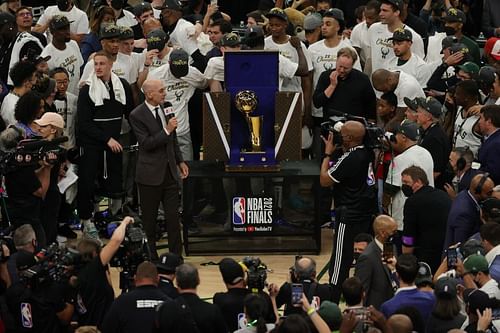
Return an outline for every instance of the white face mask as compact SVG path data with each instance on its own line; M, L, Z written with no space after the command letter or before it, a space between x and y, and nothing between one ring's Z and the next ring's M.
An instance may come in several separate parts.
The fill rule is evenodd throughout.
M300 31L302 32L297 33L297 37L303 42L305 42L306 41L305 30Z

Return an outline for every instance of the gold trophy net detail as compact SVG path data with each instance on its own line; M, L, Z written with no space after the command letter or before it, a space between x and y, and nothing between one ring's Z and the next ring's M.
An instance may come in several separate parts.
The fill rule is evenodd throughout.
M235 97L235 104L237 109L244 115L247 122L250 133L250 139L252 146L252 152L261 152L262 148L261 143L262 137L263 116L250 116L256 109L258 104L258 100L255 92L250 90L244 90L237 93Z

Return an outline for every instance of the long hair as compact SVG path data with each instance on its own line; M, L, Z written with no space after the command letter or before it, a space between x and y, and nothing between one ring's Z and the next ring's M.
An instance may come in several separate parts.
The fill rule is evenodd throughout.
M256 333L263 333L267 332L265 317L268 311L266 302L260 295L256 294L248 294L244 299L244 307L247 318L250 324L256 328Z

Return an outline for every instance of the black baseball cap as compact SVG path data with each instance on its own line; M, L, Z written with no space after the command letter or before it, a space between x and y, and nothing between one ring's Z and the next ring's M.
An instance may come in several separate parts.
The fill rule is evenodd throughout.
M452 299L456 298L457 294L457 287L458 283L456 279L448 277L444 277L437 280L434 290L436 296L441 299Z
M169 274L175 273L177 267L182 264L184 263L183 257L177 254L169 252L169 253L162 254L159 258L158 263L157 261L156 266L159 271L159 273L164 273L162 272Z
M126 26L119 26L120 32L120 36L118 37L122 40L133 39L134 37L134 33L132 29L130 27Z
M454 22L466 23L466 16L464 12L458 9L454 8L449 8L446 13L446 16L442 19L444 19L444 21L453 23Z
M0 12L0 25L4 26L2 25L6 24L11 23L11 24L16 22L15 16L7 12Z
M261 26L252 26L247 28L245 31L244 37L241 42L251 48L255 47L258 45L263 45L264 41L265 34Z
M415 278L415 283L417 287L423 284L432 284L432 272L430 267L427 263L423 262L418 263L419 267L417 273L416 280Z
M413 141L417 141L419 137L420 133L419 132L419 128L418 124L410 120L406 119L401 122L401 123L396 125L394 129L394 134L400 133L404 135L409 139Z
M422 98L416 98L417 100L418 106L419 106L424 109L435 117L438 118L442 115L442 105L436 98L429 96L430 97Z
M144 13L148 11L152 10L151 4L147 2L142 2L133 7L133 12L136 17L138 17L142 15Z
M496 70L494 67L487 65L489 66L482 66L480 70L478 76L478 81L485 84L490 85L494 83L496 75Z
M393 33L393 36L388 40L397 41L412 41L412 35L411 31L406 29L401 28L397 28Z
M286 14L283 9L279 8L272 8L268 13L266 16L269 20L271 17L275 17L285 21L288 22L288 18Z
M477 289L466 289L463 294L464 298L464 302L465 302L469 309L469 313L476 313L476 309L482 312L487 308L493 308L493 301L488 294L481 290Z
M233 285L238 283L243 280L244 280L245 276L243 268L237 261L231 258L225 258L220 261L219 265L219 269L223 278L223 279L226 284Z
M189 71L189 56L185 50L181 49L175 49L171 52L169 60L170 70L174 77L179 78L183 77L187 75Z
M146 35L147 49L148 50L156 49L159 51L163 50L165 46L169 39L169 35L162 29L160 28L151 31Z
M108 39L119 38L120 36L120 28L117 26L113 24L109 24L111 25L107 25L101 28L99 36L99 40Z
M50 21L49 26L50 30L57 30L68 27L74 21L69 21L67 17L62 15L54 15Z
M335 19L340 22L345 22L344 14L342 10L337 8L330 8L330 9L326 11L323 15L323 17L330 17Z
M401 11L403 8L403 4L404 6L403 0L383 0L382 3L391 4L395 6Z
M33 253L32 253L25 251L18 251L15 262L18 270L21 271L25 270L33 266L37 263L37 261Z
M220 45L223 46L227 46L232 47L237 46L241 44L241 41L239 35L235 33L232 32L224 34L220 41Z
M454 44L458 43L458 41L457 37L453 36L447 36L441 41L442 49L442 50L453 46Z
M182 11L182 5L181 1L177 0L165 0L162 6L161 6L155 9L163 10L166 9L178 11Z
M418 107L418 97L417 97L413 99L407 98L409 97L404 97L404 102L411 110L416 111Z

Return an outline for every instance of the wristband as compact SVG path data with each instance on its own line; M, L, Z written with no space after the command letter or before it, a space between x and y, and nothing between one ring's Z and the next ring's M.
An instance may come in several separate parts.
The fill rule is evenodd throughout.
M327 158L331 159L332 155L331 153L324 153L324 158L329 157Z
M309 308L307 311L307 315L310 316L316 312L316 309L313 307Z
M144 68L145 66L146 68L151 66L151 64L148 65L144 64Z

